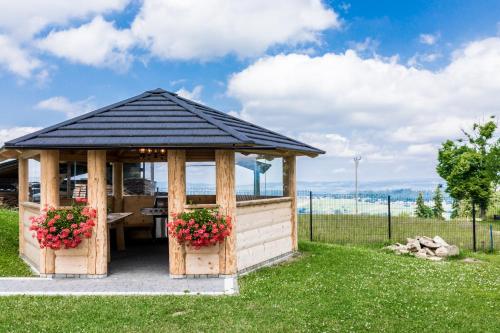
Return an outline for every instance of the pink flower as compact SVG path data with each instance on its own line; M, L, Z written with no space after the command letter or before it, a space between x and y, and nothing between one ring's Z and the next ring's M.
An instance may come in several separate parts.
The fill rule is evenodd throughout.
M69 213L68 213L66 217L67 220L73 220L73 214Z

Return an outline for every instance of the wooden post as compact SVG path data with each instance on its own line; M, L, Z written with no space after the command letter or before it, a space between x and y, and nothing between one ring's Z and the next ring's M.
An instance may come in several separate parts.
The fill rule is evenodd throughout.
M40 190L40 194L41 208L43 209L47 207L59 207L59 150L43 150L40 155L40 168L41 173ZM40 274L55 274L55 255L54 250L45 248L40 251Z
M29 173L28 160L23 158L18 158L18 188L19 226L19 254L22 255L24 254L24 207L23 202L28 201L29 197Z
M88 202L89 206L97 210L96 224L93 231L92 236L89 240L88 245L88 263L87 274L92 275L107 275L107 249L108 245L107 206L106 162L106 151L100 150L88 150L87 155L88 183L87 186Z
M291 217L291 225L292 247L293 251L298 251L297 228L297 209L296 186L296 156L288 156L283 158L283 195L291 198L291 210L292 208Z
M186 154L185 150L169 150L167 155L168 163L168 205L169 221L173 220L171 214L183 212L186 201ZM185 256L185 252L184 247L179 244L176 239L169 235L169 272L172 277L180 277L186 275Z
M123 163L119 162L114 162L112 166L112 172L113 194L113 204L114 212L123 212Z
M223 244L221 244L219 254L219 270L221 274L231 275L237 273L236 233L236 222L235 218L236 212L235 172L235 155L234 151L228 150L215 150L216 176L216 202L221 213L232 217L233 229L230 236L228 236Z

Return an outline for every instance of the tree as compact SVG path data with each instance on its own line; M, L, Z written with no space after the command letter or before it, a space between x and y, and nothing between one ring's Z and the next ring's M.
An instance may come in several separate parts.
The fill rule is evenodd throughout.
M452 198L459 201L468 200L479 206L482 218L484 217L490 200L492 196L494 189L500 181L500 138L495 138L495 133L497 126L492 116L489 121L483 124L474 123L472 134L464 131L465 139L460 139L455 142L451 140L444 142L439 150L438 158L437 173L448 182L446 190Z
M424 201L422 192L420 192L417 198L416 202L416 206L415 215L420 218L432 218L434 215L433 209L426 205Z
M435 190L433 198L434 204L433 209L432 207L433 215L434 217L440 219L444 219L443 215L444 211L443 204L443 198L441 190L441 185L438 185Z

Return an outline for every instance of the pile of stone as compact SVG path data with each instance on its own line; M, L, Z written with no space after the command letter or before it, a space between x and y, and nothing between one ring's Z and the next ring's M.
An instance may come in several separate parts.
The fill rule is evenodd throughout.
M409 254L419 258L435 261L440 261L447 257L459 255L459 248L454 245L449 245L445 240L438 236L432 238L424 236L418 236L414 238L407 238L407 245L398 243L386 247L386 249L390 250L397 254Z

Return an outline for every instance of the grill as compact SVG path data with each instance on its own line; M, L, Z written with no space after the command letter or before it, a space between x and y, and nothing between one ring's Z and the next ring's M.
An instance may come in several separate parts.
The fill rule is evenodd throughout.
M153 222L152 235L153 239L160 238L164 238L167 236L165 226L166 220L168 217L168 198L167 194L161 195L156 194L154 201L154 207L147 207L140 210L141 214L147 216L152 216ZM159 221L159 226L157 225Z

